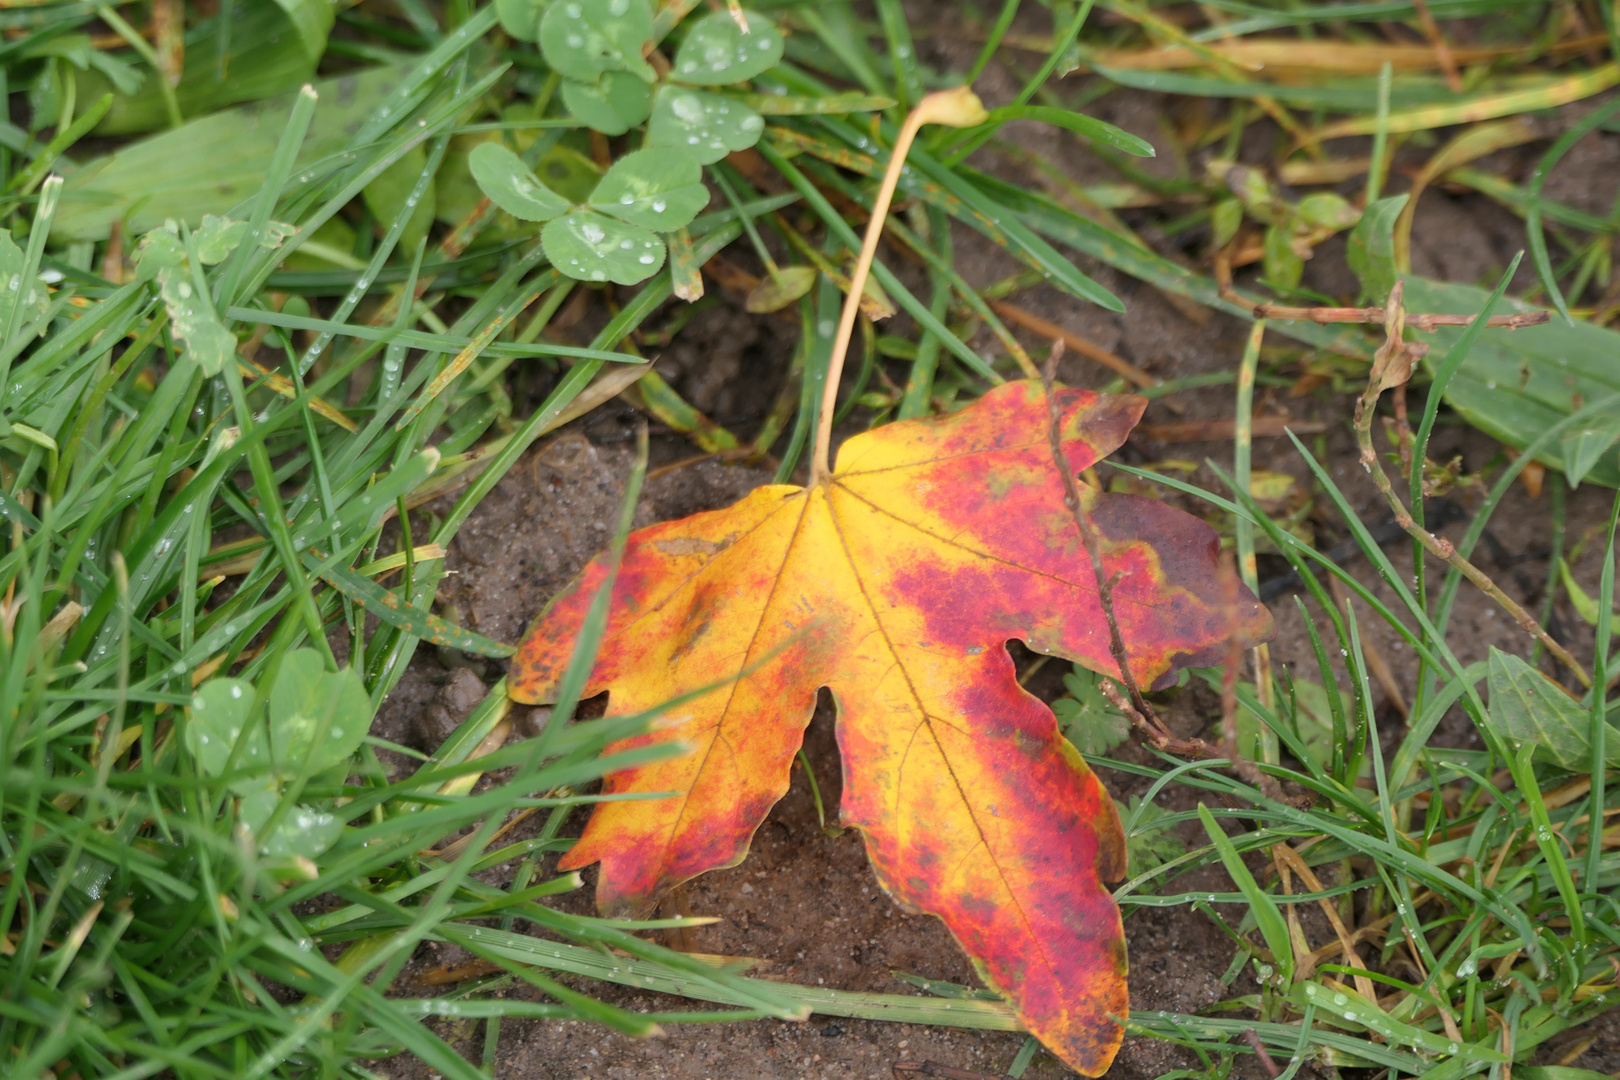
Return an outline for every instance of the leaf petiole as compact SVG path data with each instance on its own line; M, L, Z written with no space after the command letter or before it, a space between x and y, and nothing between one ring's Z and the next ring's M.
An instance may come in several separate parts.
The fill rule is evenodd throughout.
M928 94L908 115L897 137L872 210L859 256L852 273L830 359L813 450L810 483L812 487L830 474L830 444L839 382L862 297L882 234L885 221L910 147L923 124L940 123L955 127L970 127L983 123L988 115L979 99L968 86Z

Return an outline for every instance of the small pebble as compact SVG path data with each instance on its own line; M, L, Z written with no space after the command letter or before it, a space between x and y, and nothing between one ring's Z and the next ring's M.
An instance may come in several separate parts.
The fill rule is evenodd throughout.
M740 886L739 893L746 895L751 894L755 891L753 887L750 883L745 883Z
M844 1033L842 1028L836 1024L832 1024L821 1029L820 1033L822 1037L833 1038L839 1037Z

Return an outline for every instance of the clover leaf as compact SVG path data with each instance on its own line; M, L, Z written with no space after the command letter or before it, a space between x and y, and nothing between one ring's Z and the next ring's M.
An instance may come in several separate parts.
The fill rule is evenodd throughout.
M342 834L344 822L335 815L307 805L298 805L293 807L265 834L259 836L260 854L271 859L285 859L297 856L312 858L323 853L334 845Z
M359 675L351 668L328 672L320 655L313 649L296 649L286 655L269 693L270 744L277 764L285 772L303 770L312 775L348 762L368 732L372 714L370 698Z
M784 48L781 34L769 19L759 13L744 10L741 15L749 28L746 33L728 11L712 12L694 24L677 52L672 71L673 77L683 82L705 85L731 84L754 78L775 66L782 57Z
M650 83L657 75L643 57L642 49L652 38L652 13L647 0L562 0L551 5L539 21L539 43L546 62L563 77L593 84L601 74L610 71L628 71Z
M591 210L579 210L547 223L542 232L542 243L545 254L559 272L579 280L608 281L623 285L635 284L653 275L662 267L665 256L665 243L653 232Z
M501 208L514 217L530 221L547 221L569 211L569 201L558 195L536 178L516 153L499 143L489 142L475 147L468 156L468 168L481 191Z
M701 166L686 151L667 148L649 148L627 154L614 163L591 194L589 204L592 208L631 224L660 232L671 232L690 223L709 201L709 192L701 181Z
M540 21L544 13L545 7L543 0L496 0L495 5L502 28L515 39L532 42L538 39Z
M218 777L228 771L239 772L269 765L269 743L262 724L255 724L244 734L254 708L255 692L251 684L234 678L214 678L203 683L194 694L184 730L184 740L187 750L205 775ZM247 794L265 787L264 777L234 779L229 786L240 794ZM240 739L241 745L232 762L232 751Z
M198 279L193 274L188 253L175 225L170 222L144 235L134 257L138 275L144 280L157 279L160 294L169 314L174 334L186 343L187 352L205 376L211 377L219 374L234 355L237 344L234 334L220 321L207 292L197 287Z
M560 84L563 101L575 117L587 126L610 136L620 135L647 119L651 108L651 91L647 83L629 72L607 72L594 84L567 79Z
M719 160L731 152L750 148L757 142L763 130L764 122L756 112L738 100L718 94L677 85L666 85L660 89L652 109L648 140L650 147L669 146L682 148L701 164L709 164Z

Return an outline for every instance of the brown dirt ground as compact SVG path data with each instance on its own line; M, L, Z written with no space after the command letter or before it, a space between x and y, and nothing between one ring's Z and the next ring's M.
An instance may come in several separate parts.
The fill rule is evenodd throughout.
M760 830L745 864L699 878L687 888L692 911L724 920L692 933L691 949L770 960L767 976L862 991L907 992L891 969L976 985L972 970L937 919L903 914L877 887L855 833L831 835L820 829L803 770L795 765L791 789ZM634 1040L589 1024L507 1021L502 1027L494 1074L512 1080L667 1077L701 1080L807 1077L847 1080L886 1077L895 1060L927 1060L998 1075L1006 1071L1024 1036L817 1017L804 1024L671 1025L664 1039ZM501 481L455 539L440 602L453 604L466 624L498 640L515 641L542 606L607 540L629 465L633 411L617 401L542 443ZM1165 378L1233 368L1247 327L1220 314L1197 323L1151 288L1081 258L1079 264L1126 301L1128 315L1115 316L1043 287L1019 295L1018 302ZM780 389L795 331L784 323L745 314L736 296L694 317L658 366L684 397L724 424L750 431ZM1246 989L1221 983L1234 949L1212 922L1188 909L1135 908L1127 913L1133 1008L1193 1012ZM1479 198L1431 188L1418 215L1413 260L1417 273L1474 283L1495 277L1524 240L1517 218ZM432 750L499 674L494 664L474 670L424 648L379 718L378 734ZM653 469L637 517L639 525L727 505L770 476L764 468L707 461L659 473L696 453L689 444L665 432L656 436ZM1539 603L1547 571L1548 504L1515 487L1496 516L1482 564L1522 600ZM1315 446L1369 524L1387 519L1354 454L1350 395L1323 389L1299 399L1265 391L1256 411L1328 424ZM1590 137L1555 173L1547 194L1604 214L1613 200L1620 135ZM1490 644L1524 654L1527 640L1481 595L1464 589L1457 603L1453 644L1464 663L1483 658ZM1115 91L1089 111L1152 140L1185 104L1151 94ZM1082 182L1112 176L1077 141L1054 129L1020 125L1010 134ZM1110 1076L1138 1080L1198 1064L1191 1055L1160 1041L1128 1037ZM1190 392L1149 407L1146 423L1229 418L1233 407L1229 386ZM840 775L830 713L823 708L807 732L807 753L830 809L837 805ZM1303 672L1315 671L1300 615L1286 593L1271 603L1279 625L1273 657ZM1465 426L1440 427L1432 456L1478 470L1501 448ZM1016 269L1012 260L974 234L957 230L957 251L964 275L982 285ZM1229 442L1162 445L1137 436L1120 454L1124 461L1231 459ZM1401 687L1411 688L1416 668L1411 650L1363 606L1360 624ZM1308 266L1306 285L1332 296L1355 292L1338 245L1328 244ZM1570 495L1568 517L1571 544L1602 526L1610 494L1588 486ZM1184 735L1205 732L1219 705L1202 692L1180 692L1167 705L1172 724ZM1620 1067L1620 1025L1610 1013L1587 1031L1599 1040L1577 1064L1606 1072ZM1262 439L1255 445L1255 467L1307 478L1303 464L1282 439ZM631 1010L681 1009L689 1004L614 986L578 985ZM962 65L965 47L943 32L923 39L922 59L943 66ZM454 948L426 946L397 986L407 991L415 974L465 959ZM991 105L1010 96L1020 76L992 64L978 88ZM1106 373L1070 357L1061 374L1071 385L1102 386ZM1540 146L1481 163L1521 179ZM482 1027L440 1029L475 1061L483 1048ZM428 1076L420 1062L400 1057L373 1066L394 1080ZM1460 713L1443 724L1439 739L1472 746L1477 737ZM1049 664L1030 685L1048 699L1061 693L1061 664ZM1125 774L1102 769L1099 774L1120 800L1146 786ZM1345 536L1330 508L1314 521L1324 549ZM1375 686L1385 739L1398 738L1402 719ZM1270 158L1269 133L1258 126L1244 149L1252 162ZM1178 880L1174 891L1222 887L1212 870ZM1411 547L1403 541L1386 547L1400 574L1411 575ZM1028 1076L1070 1075L1041 1053ZM1576 574L1591 588L1599 559L1588 553ZM572 910L588 911L588 888L558 901ZM1175 810L1192 805L1185 791L1160 800ZM1218 490L1214 474L1201 467L1192 480ZM1564 609L1559 623L1575 637L1579 621ZM1306 919L1306 935L1320 941L1328 931ZM514 867L499 867L489 880L505 885ZM1002 172L1023 182L1037 182L1009 163ZM1466 490L1452 497L1467 509L1479 500ZM575 332L581 337L602 315L593 311ZM1175 167L1167 155L1147 165L1167 172ZM1119 755L1147 761L1141 749L1128 746ZM1559 127L1585 109L1559 115Z

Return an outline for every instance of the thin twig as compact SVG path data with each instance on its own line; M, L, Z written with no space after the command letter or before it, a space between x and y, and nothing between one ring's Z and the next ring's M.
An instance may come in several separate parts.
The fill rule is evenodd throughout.
M1063 338L1054 341L1043 372L1043 380L1049 411L1048 436L1054 463L1064 485L1066 505L1075 521L1094 573L1100 604L1109 629L1110 651L1119 671L1118 679L1125 686L1131 704L1145 716L1152 712L1129 668L1128 656L1112 600L1114 580L1108 576L1103 560L1099 530L1086 511L1077 478L1068 466L1062 443L1062 410L1054 391L1056 366L1065 351Z
M1419 347L1402 342L1403 312L1401 305L1402 284L1398 281L1390 296L1385 343L1377 352L1366 390L1356 405L1354 421L1362 464L1390 506L1398 524L1429 553L1447 562L1500 606L1525 630L1571 671L1585 688L1591 686L1591 677L1562 644L1556 641L1527 610L1505 593L1490 577L1461 555L1449 541L1418 525L1395 493L1373 445L1371 429L1378 399L1383 391L1406 380ZM1423 468L1423 463L1414 461L1413 468Z
M1066 506L1073 517L1088 555L1096 582L1099 602L1109 630L1110 652L1119 671L1118 680L1125 688L1123 692L1110 679L1104 678L1100 684L1102 692L1144 735L1156 748L1185 756L1204 758L1215 756L1206 743L1199 739L1186 740L1173 735L1163 724L1143 695L1129 665L1128 655L1114 607L1112 593L1117 579L1108 576L1102 555L1100 532L1086 511L1078 481L1069 465L1062 446L1062 410L1054 390L1055 369L1065 350L1063 338L1053 340L1042 378L1049 409L1048 435L1054 466L1064 485Z
M1274 1079L1281 1075L1281 1070L1273 1060L1254 1029L1244 1029L1242 1037L1254 1051L1262 1067L1270 1078Z
M1184 757L1207 759L1223 756L1204 740L1196 738L1186 739L1173 735L1157 717L1156 713L1142 714L1113 680L1105 677L1098 682L1099 689L1109 702L1137 728L1155 749Z
M1222 292L1223 297L1248 309L1258 318L1278 320L1298 320L1326 324L1352 323L1377 324L1384 322L1388 311L1382 307L1350 308L1322 307L1293 307L1250 301L1235 292ZM1468 327L1477 319L1476 315L1424 313L1407 315L1407 324L1420 332L1432 332L1439 327ZM1550 320L1550 312L1546 310L1489 317L1486 324L1488 328L1518 329L1547 324Z
M1322 324L1358 323L1365 324L1384 324L1388 318L1387 307L1293 307L1253 301L1237 292L1233 284L1229 255L1223 250L1215 259L1215 273L1220 297L1244 309L1258 319L1307 321ZM1472 325L1477 315L1426 313L1405 313L1405 325L1421 332L1432 332L1439 327L1466 327ZM1547 324L1552 312L1541 310L1508 315L1490 316L1485 325L1490 328L1518 329Z

